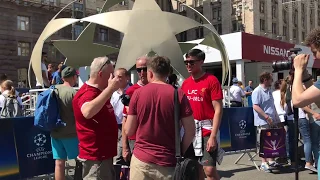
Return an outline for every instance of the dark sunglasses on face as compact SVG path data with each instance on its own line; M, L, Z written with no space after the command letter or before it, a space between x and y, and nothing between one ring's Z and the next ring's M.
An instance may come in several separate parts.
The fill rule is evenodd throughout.
M147 67L144 67L140 68L136 68L138 73L139 73L143 70L145 73L147 71Z
M184 65L189 65L187 64L192 65L193 65L198 61L200 60L187 60L183 62L186 64Z

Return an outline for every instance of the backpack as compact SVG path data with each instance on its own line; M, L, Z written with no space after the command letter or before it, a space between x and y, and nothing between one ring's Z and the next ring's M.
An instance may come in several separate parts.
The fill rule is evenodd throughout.
M23 115L22 110L22 108L17 99L16 96L10 96L2 94L5 98L5 100L3 108L1 110L1 118L6 118L21 117Z
M37 98L36 107L34 114L34 126L35 126L45 131L51 131L57 128L66 126L66 124L61 120L59 108L57 90L54 85L52 85L46 90L39 94Z

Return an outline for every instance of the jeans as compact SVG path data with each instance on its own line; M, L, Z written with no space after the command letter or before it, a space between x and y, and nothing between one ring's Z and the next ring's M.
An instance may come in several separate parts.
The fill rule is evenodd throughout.
M320 147L320 122L318 121L311 123L310 129L311 131L311 138L312 146L312 150L314 154L315 160L315 164L319 163L318 162L318 158L320 154L319 155ZM318 167L320 167L319 165Z
M298 122L299 131L302 137L304 145L304 149L305 159L306 162L312 162L312 154L311 143L310 126L309 121L305 118L300 118Z
M295 162L295 157L296 145L295 132L295 128L294 121L292 120L288 120L287 123L288 123L288 127L287 136L289 141L287 142L291 142L289 144L289 159L292 161L290 162Z
M311 132L312 150L314 154L315 160L315 164L317 165L318 173L318 180L320 180L320 160L319 162L320 154L320 121L316 121L312 123L311 124L310 128Z

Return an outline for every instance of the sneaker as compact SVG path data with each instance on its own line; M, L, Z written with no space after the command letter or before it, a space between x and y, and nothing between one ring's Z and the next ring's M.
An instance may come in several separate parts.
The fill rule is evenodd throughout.
M269 166L273 167L277 167L282 166L280 164L275 161L270 161L268 162Z
M313 166L305 166L305 169L309 170L313 172L317 173L317 169Z
M269 173L271 172L270 169L269 165L266 163L262 163L260 167L260 170L264 172Z

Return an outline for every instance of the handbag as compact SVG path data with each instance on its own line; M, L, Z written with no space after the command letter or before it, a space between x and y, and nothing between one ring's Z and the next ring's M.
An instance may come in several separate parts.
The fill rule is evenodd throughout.
M180 106L178 98L178 91L179 90L175 89L174 94L174 111L175 131L175 148L176 152L175 155L177 159L177 163L175 169L173 177L173 180L194 180L199 178L198 161L190 157L185 157L181 155L181 147L180 126ZM189 149L186 151L190 151L190 147L194 147L190 145Z
M275 128L273 129L262 129L260 135L260 149L259 156L263 158L270 158L283 157L287 157L286 150L286 133L284 129L285 128Z

